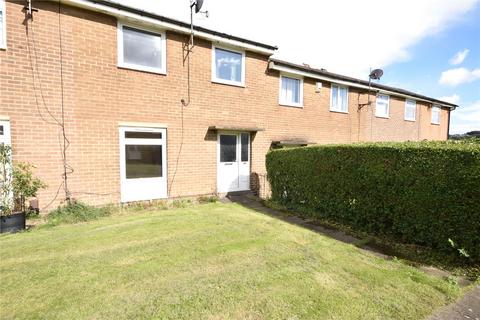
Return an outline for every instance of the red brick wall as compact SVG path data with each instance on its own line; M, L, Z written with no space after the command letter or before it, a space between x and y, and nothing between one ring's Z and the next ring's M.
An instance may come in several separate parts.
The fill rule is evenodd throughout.
M10 117L15 161L29 161L37 166L36 173L49 184L49 188L40 194L40 206L45 206L54 198L62 182L63 165L61 151L60 127L54 122L61 119L62 91L59 42L62 36L63 84L63 103L66 133L70 143L67 153L68 163L75 171L67 176L73 197L95 204L118 202L120 198L119 139L118 134L119 122L143 122L167 124L168 189L171 197L216 193L216 134L207 130L210 125L230 125L265 128L252 137L251 167L253 176L258 176L258 184L264 185L265 155L273 140L302 139L318 143L356 142L362 140L394 140L445 139L448 119L444 110L440 126L430 124L430 108L418 103L419 120L414 122L403 121L404 100L391 97L391 119L385 120L371 116L371 106L358 111L357 102L367 97L352 88L349 93L349 114L330 112L330 83L324 82L320 93L315 93L315 80L304 79L304 108L282 107L278 102L279 73L267 70L268 56L246 52L246 81L245 88L211 83L211 43L197 38L191 62L192 102L183 111L183 148L179 156L182 137L182 108L180 100L186 98L187 70L183 63L182 44L188 39L183 35L167 32L167 76L117 68L117 20L112 17L75 8L61 6L61 31L59 31L58 5L50 2L36 2L38 9L33 22L24 20L23 4L7 1L7 29L8 49L0 51L0 116ZM64 196L62 188L57 199L50 207L57 204Z

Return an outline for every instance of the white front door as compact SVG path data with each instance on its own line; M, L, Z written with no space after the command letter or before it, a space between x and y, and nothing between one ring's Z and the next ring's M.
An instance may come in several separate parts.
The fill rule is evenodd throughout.
M217 191L221 193L250 190L250 134L248 133L225 132L218 134L217 180Z
M0 144L11 145L10 130L10 122L5 120L0 120Z
M159 199L167 197L166 156L166 130L154 128L122 127L119 129L120 135L120 159L121 181L121 201L126 202Z

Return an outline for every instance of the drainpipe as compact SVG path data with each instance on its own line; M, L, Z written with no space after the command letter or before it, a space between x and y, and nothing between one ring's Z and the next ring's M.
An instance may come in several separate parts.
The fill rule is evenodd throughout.
M449 107L448 112L448 118L447 133L447 140L449 139L450 133L449 134L450 130L450 124L451 120L450 122L451 118L450 116L451 114L451 110Z

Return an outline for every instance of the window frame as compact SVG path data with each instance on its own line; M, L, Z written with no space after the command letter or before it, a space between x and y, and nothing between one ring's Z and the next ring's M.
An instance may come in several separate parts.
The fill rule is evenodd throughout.
M406 121L410 121L415 122L416 120L417 104L416 100L410 99L406 99L405 102L404 119ZM409 107L408 103L411 102L413 102L414 114L413 118L408 118L407 115L407 108Z
M3 133L0 139L0 143L2 142L9 146L11 146L12 141L11 140L11 123L9 118L0 116L0 126L3 126Z
M433 105L431 109L431 124L436 125L440 125L441 123L441 107L437 105ZM438 122L434 122L434 117L433 119L434 113L434 109L436 113L437 111L438 113Z
M343 113L348 114L349 112L349 87L344 85L342 85L335 83L331 83L330 90L330 106L329 110L332 112ZM346 89L347 95L346 94L347 99L346 100L346 104L347 108L346 111L340 109L333 106L333 88L334 86L338 88L339 89L341 88ZM337 102L338 100L338 95L337 97ZM340 92L340 90L337 91Z
M0 31L2 34L3 41L1 42L0 43L0 50L6 50L7 48L7 30L6 32L7 27L6 20L7 20L6 9L6 4L5 0L0 0L0 10L2 13L3 21L1 26L2 28L2 30Z
M245 87L246 69L246 58L245 51L237 49L227 46L222 46L212 43L211 66L211 82L214 83L224 84L234 86L241 87ZM216 49L227 51L234 53L242 54L241 78L240 82L236 81L228 80L221 79L216 77Z
M160 30L137 25L118 21L117 26L117 67L122 68L140 71L165 75L167 74L167 63L166 40L166 33L164 30ZM129 28L154 34L160 36L161 40L162 60L162 66L163 67L159 68L137 65L132 63L128 63L124 61L124 53L123 30L124 26Z
M290 107L303 108L303 97L304 85L304 81L303 77L285 73L280 73L279 80L279 105L284 106ZM283 99L281 94L282 90L282 79L285 78L295 79L300 81L299 96L299 103L290 102L286 101Z
M390 95L389 95L382 93L378 93L376 97L375 106L375 116L379 118L389 119L390 117ZM387 107L387 111L386 115L380 114L378 112L378 106L379 96L383 96L388 98Z

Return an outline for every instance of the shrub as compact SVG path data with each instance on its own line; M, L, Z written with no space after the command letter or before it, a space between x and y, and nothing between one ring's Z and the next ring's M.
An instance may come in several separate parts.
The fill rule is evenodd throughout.
M60 206L56 209L52 211L48 214L47 219L49 225L57 225L67 223L75 223L84 222L97 219L101 217L107 216L111 214L111 209L107 207L96 207L85 204L81 202L71 202L63 206Z
M205 195L198 197L197 201L201 204L210 203L215 203L219 201L219 200L218 196L212 195Z
M33 170L34 166L25 162L19 162L12 165L12 150L10 146L0 144L0 215L8 215L15 211L28 211L25 204L27 199L36 197L39 190L46 188L47 186L43 181L33 175Z
M454 142L378 143L346 145L331 145L271 151L267 156L267 171L272 190L272 199L290 208L297 209L313 217L348 225L358 230L380 235L402 242L424 245L444 252L458 254L459 250L466 252L471 260L480 261L480 144L466 140ZM451 241L455 242L456 248L452 248Z

